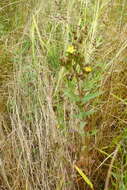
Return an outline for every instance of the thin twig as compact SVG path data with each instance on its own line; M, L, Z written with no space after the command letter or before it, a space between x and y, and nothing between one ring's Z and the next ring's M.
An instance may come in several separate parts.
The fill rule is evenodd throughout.
M111 175L112 168L116 157L119 149L120 147L120 143L119 143L116 148L114 152L114 154L112 158L111 163L109 167L106 179L105 186L104 190L108 190L109 189L108 186L109 188L109 183Z

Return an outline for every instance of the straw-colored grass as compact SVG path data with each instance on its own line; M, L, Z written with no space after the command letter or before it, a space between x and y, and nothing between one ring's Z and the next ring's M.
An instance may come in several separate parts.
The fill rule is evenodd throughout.
M127 37L126 12L127 4L125 0L118 0L114 1L108 0L98 0L94 1L90 0L74 0L70 1L62 0L51 1L51 0L9 1L0 2L0 48L0 115L0 141L1 145L0 162L0 189L15 190L87 190L91 189L104 190L126 190L127 184L127 176L126 167L127 163L126 152L126 143L127 133L126 129L127 119L127 100L126 96L127 86L127 73L126 64Z

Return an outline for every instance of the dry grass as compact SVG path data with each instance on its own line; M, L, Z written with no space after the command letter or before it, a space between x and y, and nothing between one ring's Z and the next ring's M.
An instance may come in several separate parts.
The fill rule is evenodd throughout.
M3 53L0 52L1 63L5 63L1 67L1 76L5 76L9 75L9 81L2 77L0 89L1 95L0 105L5 108L0 110L1 114L0 123L1 130L0 139L1 146L0 163L0 189L15 190L79 190L90 190L86 183L75 171L74 164L78 166L87 176L93 184L95 189L125 190L127 185L126 160L126 131L127 115L126 90L127 80L126 59L127 41L126 10L127 4L125 0L109 1L90 1L74 0L69 2L65 0L52 2L48 0L34 1L29 2L24 0L0 3L0 18L2 22L1 38L0 41ZM73 45L75 49L75 53L71 55L65 51L69 45ZM90 73L85 73L83 69L86 65L93 69ZM11 66L4 67L11 61ZM2 103L5 93L7 98ZM98 95L101 90L102 94Z

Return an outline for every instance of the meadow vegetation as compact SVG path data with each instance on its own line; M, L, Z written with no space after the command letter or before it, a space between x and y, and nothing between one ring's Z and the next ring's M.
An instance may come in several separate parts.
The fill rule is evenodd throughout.
M121 0L49 0L5 0L0 2L0 146L0 189L3 190L105 190L126 190L127 186L127 75L127 0Z

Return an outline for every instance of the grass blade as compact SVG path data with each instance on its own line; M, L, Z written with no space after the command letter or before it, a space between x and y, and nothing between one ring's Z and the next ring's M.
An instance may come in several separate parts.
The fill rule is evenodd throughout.
M85 175L83 171L75 165L74 166L75 168L83 179L89 186L92 190L94 190L93 185L86 175Z

